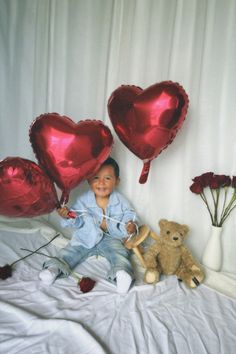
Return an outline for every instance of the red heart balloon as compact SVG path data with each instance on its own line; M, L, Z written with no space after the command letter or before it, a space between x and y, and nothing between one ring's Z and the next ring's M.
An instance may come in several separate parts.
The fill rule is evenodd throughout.
M150 162L156 157L172 142L175 137L177 132L181 127L187 113L189 99L183 88L177 83L168 81L155 84L144 90L137 86L123 85L116 89L111 95L108 101L108 113L113 126L118 136L125 146L144 162L144 166L139 181L141 183L145 183L148 177L150 166Z
M78 123L73 122L70 118L54 113L48 113L37 117L30 128L30 140L34 151L40 165L44 167L48 174L63 192L61 199L61 203L67 203L69 191L77 186L82 180L86 179L98 170L100 166L110 154L113 143L113 138L108 127L98 120L82 120Z
M31 217L49 213L55 209L58 205L58 201L56 191L53 183L41 168L35 163L29 160L17 157L8 157L0 162L0 214L12 217Z

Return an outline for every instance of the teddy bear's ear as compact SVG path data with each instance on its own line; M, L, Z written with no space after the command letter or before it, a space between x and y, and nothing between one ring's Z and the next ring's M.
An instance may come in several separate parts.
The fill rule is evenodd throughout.
M161 219L159 222L159 224L160 228L164 227L166 224L167 222L168 224L168 220L166 219Z
M182 225L183 230L185 233L187 235L189 231L189 227L186 225Z

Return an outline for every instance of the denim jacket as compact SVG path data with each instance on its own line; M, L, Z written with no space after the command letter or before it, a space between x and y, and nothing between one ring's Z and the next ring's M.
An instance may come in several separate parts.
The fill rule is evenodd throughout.
M70 209L76 211L77 215L76 219L63 219L61 223L63 227L69 227L73 229L72 238L70 242L71 246L83 246L87 248L92 248L103 238L104 232L100 227L104 216L103 214L103 210L97 205L94 193L90 189L79 197ZM125 238L127 235L125 224L131 220L137 224L138 220L135 212L123 195L116 190L111 193L107 207L105 212L107 228L107 232L110 236L121 239Z

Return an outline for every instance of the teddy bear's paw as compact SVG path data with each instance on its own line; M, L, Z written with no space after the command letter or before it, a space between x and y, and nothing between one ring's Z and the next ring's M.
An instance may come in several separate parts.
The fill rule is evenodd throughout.
M158 282L160 277L159 272L157 270L153 269L154 270L147 270L145 274L145 278L144 279L146 283L151 284Z
M204 273L200 271L199 270L198 274L194 274L194 278L196 278L200 285L201 282L202 283L205 277Z
M195 272L193 271L200 271L200 268L195 265L192 265L191 270L191 271Z
M200 273L198 275L192 276L192 278L190 282L190 287L193 288L194 288L200 285L204 279L204 274Z
M188 274L185 274L180 277L178 277L178 280L182 280L189 288L195 288L200 285L200 281L196 275L190 274L186 273Z
M200 283L196 277L193 277L190 283L191 288L192 288L196 287L200 285Z

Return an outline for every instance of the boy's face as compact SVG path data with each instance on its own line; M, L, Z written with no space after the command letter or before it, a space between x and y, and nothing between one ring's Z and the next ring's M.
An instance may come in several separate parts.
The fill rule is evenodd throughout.
M119 182L119 178L116 177L113 166L108 165L104 165L106 166L101 167L97 173L92 177L88 180L90 187L97 197L105 198L109 196L112 192Z

